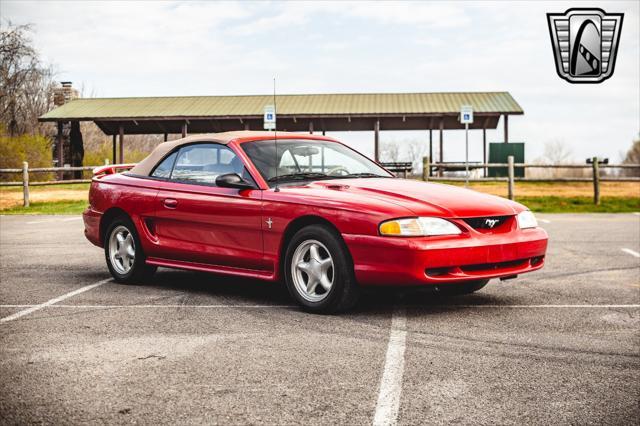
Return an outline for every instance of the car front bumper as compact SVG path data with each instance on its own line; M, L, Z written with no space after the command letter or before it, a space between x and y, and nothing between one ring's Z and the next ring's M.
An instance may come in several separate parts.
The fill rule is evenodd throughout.
M363 285L409 285L413 286L507 277L533 271L543 267L548 238L546 233L541 227L523 230L517 229L507 233L491 234L472 232L457 236L435 237L393 237L354 235L342 235L352 255L357 282Z

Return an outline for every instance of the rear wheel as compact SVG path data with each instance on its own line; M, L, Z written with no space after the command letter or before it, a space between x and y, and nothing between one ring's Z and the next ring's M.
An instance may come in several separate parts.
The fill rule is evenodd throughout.
M486 286L489 280L479 280L477 281L472 281L461 283L449 284L438 286L438 290L440 294L447 295L461 295L473 293L481 289Z
M135 226L129 218L119 217L114 220L108 227L106 235L104 248L107 265L111 274L116 281L124 283L130 283L137 282L151 277L157 268L153 266L146 265L146 260Z
M346 310L354 306L358 299L359 291L353 272L353 265L344 243L333 229L322 225L311 225L302 229L295 234L288 245L285 257L284 271L287 288L292 297L307 311L319 313L332 313Z

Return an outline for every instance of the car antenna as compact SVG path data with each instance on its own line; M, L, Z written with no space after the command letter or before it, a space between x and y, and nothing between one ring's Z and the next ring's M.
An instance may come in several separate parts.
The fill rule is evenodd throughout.
M277 115L276 92L276 79L274 76L273 81L273 96L274 114L275 122L273 127L274 133L275 155L275 164L274 162L275 170L275 185L274 192L279 192L278 181L278 155L277 148L278 150L277 137Z

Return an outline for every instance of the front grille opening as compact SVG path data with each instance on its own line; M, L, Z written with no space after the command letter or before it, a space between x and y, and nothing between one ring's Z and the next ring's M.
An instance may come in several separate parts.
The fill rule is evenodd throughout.
M477 264L448 267L429 268L425 269L425 274L430 277L442 277L450 275L454 275L467 274L472 275L475 273L506 272L510 269L516 268L516 271L522 268L526 268L539 265L544 261L544 256L536 256L538 257L519 259L510 261L490 263Z
M518 260L504 262L492 263L469 265L461 266L461 269L466 272L483 271L487 271L513 267L522 266L527 262L527 259L522 259Z

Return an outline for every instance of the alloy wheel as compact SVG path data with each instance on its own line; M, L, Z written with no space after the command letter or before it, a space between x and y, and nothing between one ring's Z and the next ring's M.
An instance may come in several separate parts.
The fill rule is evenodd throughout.
M334 278L334 263L331 254L324 244L316 240L306 240L299 244L292 256L291 269L292 280L298 293L306 300L312 302L319 302L323 300L328 296L333 284Z
M133 236L129 230L124 225L119 225L113 229L110 235L109 242L109 258L112 266L119 274L126 275L131 269L135 262L135 244Z

